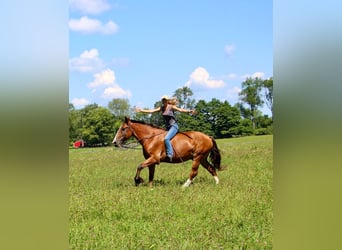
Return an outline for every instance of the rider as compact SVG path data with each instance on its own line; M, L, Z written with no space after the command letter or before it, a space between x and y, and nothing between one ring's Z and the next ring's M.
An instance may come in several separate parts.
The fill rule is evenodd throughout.
M157 112L161 112L165 122L165 127L168 132L165 137L164 140L166 151L167 157L170 162L172 162L173 153L173 149L170 140L176 135L179 130L179 127L175 116L174 111L178 111L180 112L193 114L196 112L193 110L189 110L180 108L176 106L177 100L175 99L170 99L167 95L163 95L161 99L163 105L159 107L154 109L144 109L136 108L136 112L151 113Z

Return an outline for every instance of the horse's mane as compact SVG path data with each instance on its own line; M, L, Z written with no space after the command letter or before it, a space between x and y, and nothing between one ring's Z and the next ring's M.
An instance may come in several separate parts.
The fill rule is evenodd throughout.
M147 123L144 121L135 120L131 120L131 122L136 123L137 123L150 126L151 127L158 129L162 129L165 130L165 129L156 125L151 123Z

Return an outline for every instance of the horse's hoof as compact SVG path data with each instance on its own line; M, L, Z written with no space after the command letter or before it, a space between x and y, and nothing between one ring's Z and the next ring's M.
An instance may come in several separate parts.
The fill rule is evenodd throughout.
M144 180L140 177L136 178L136 176L134 179L136 187L137 186L140 184L144 182Z

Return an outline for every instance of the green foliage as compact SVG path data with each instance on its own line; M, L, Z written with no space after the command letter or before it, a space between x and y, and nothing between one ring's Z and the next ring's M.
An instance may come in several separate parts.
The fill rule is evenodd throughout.
M200 100L196 105L195 110L196 108L197 113L198 114L193 117L194 122L196 126L195 129L189 129L192 130L196 130L212 136L214 135L213 131L211 129L211 125L208 121L208 108L205 101L204 100Z
M252 78L248 78L243 82L242 83L242 89L239 95L240 95L242 101L250 106L250 108L252 111L263 104L263 101L260 95L261 90L263 85L263 81L259 78L257 77L253 79Z
M203 126L204 129L201 131L217 138L224 138L231 137L235 136L238 130L233 130L239 124L241 119L239 110L235 107L233 107L226 101L222 102L214 98L208 103L203 100L199 101L196 106L196 109L199 114L197 120L199 127Z
M108 108L113 115L119 120L123 120L125 116L131 116L131 113L129 101L128 99L120 98L113 98L108 104Z
M273 122L272 118L270 118L266 115L262 116L258 116L255 121L256 123L256 127L257 127L255 131L254 132L255 135L262 135L273 134Z
M244 103L239 102L235 104L235 106L240 112L242 118L247 119L251 119L252 114L250 110L250 109L244 107L243 104Z
M253 135L253 129L251 120L245 119L241 120L240 119L240 123L237 126L232 128L233 131L235 136L246 136Z
M272 118L270 118L266 115L261 115L257 117L256 118L255 120L257 128L266 128L270 126L272 126L273 122Z
M266 103L268 107L271 111L273 114L273 77L270 78L263 81L263 86L265 99L265 103Z
M83 110L83 114L86 116L88 113L90 111L94 109L96 109L100 106L98 104L94 103L92 104L87 105L81 110Z
M270 127L264 128L258 128L256 129L254 134L257 135L263 135L272 134L273 132L273 128L271 125Z
M113 138L113 132L114 118L112 114L111 114L109 110L103 107L98 107L88 111L83 121L83 125L82 130L83 139L85 140L87 145L105 145L110 143Z
M189 87L185 86L181 88L178 88L175 92L173 96L174 97L177 99L178 103L177 105L182 108L187 109L193 109L195 105L196 101L193 99L191 99L191 96L193 96L193 92L192 91Z
M249 115L250 113L250 119L252 120L253 130L255 130L255 118L258 114L256 112L258 107L262 106L263 102L262 98L261 97L261 92L263 84L263 81L259 78L257 77L253 79L252 78L248 78L243 82L242 83L242 89L239 95L243 103L247 104L248 105L250 110Z
M82 139L82 130L81 132L82 124L82 110L75 110L73 107L71 110L69 105L69 140L71 144L75 141Z
M191 186L183 191L180 186L187 180L191 166L191 162L173 165L162 163L156 167L155 185L152 191L146 184L135 188L133 179L137 165L144 160L141 150L122 150L110 147L98 148L70 149L69 154L70 169L69 174L69 249L272 249L273 196L272 185L272 136L247 137L217 140L222 156L222 164L228 167L228 170L217 172L221 182L216 186L214 179L204 168L200 167L198 175ZM144 179L148 180L148 170L144 169L141 174Z
M272 133L273 129L271 124L263 125L260 124L260 117L263 117L257 107L261 107L265 102L273 113L273 77L263 80L259 78L247 78L242 84L242 90L239 95L242 102L235 105L240 111L243 118L252 120L252 128L254 134L267 134ZM245 108L243 104L247 104L249 108Z

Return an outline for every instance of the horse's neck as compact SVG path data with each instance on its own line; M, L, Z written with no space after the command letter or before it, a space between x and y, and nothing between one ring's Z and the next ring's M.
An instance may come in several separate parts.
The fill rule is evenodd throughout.
M157 135L162 133L163 131L162 129L154 128L148 125L141 124L137 123L134 123L132 127L135 133L135 135L136 139L141 140L149 138Z

